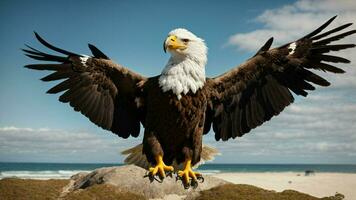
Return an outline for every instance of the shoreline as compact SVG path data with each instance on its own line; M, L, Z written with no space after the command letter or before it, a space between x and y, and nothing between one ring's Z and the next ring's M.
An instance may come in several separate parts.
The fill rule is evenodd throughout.
M70 179L70 177L76 174L84 172L89 173L94 170L55 170L33 171L29 170L24 171L0 171L0 180L7 178L29 179L38 180L62 179ZM274 171L264 171L262 172L246 171L226 172L218 170L209 169L207 170L196 170L206 176L213 176L225 179L229 179L229 175L235 176L240 175L243 177L247 175L247 176L268 175L282 175L280 174L288 175L292 175L304 177L311 177L317 175L329 175L331 174L343 176L346 175L356 175L356 172L322 172L314 171L308 176L305 175L305 171L280 171L282 172ZM231 181L234 182L236 178L232 178Z

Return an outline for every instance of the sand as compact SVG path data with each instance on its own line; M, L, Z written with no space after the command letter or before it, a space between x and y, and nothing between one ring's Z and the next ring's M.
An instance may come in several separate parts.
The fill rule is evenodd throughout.
M252 185L266 189L273 190L280 192L288 189L295 190L300 192L309 194L313 196L318 197L333 196L336 192L340 193L344 195L346 200L351 200L356 199L356 174L344 173L316 173L315 175L305 176L304 177L304 173L300 173L298 177L298 173L287 172L285 173L223 173L212 175L214 176L231 182L237 184L247 184Z

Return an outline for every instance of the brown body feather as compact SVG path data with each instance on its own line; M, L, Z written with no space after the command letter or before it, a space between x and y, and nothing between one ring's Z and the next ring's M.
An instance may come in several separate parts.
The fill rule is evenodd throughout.
M212 124L216 140L226 140L241 136L277 115L287 106L291 104L294 100L292 92L298 95L307 96L309 90L315 90L312 84L329 87L330 83L310 70L314 69L341 74L344 70L324 62L339 63L349 63L347 59L324 53L355 47L355 44L331 45L329 43L355 33L355 30L338 33L352 24L347 24L321 34L318 34L330 24L334 17L319 28L301 39L274 49L270 49L273 39L268 40L255 56L224 74L215 78L208 78L203 88L194 93L190 92L185 95L179 100L176 95L171 92L163 92L158 83L158 77L146 78L112 62L109 58L94 46L89 45L94 57L85 57L60 49L49 44L36 34L39 41L49 48L65 55L64 57L51 55L39 51L31 47L25 51L29 57L34 59L58 62L63 64L41 64L29 65L25 67L37 70L50 70L55 72L41 79L45 81L66 79L47 92L54 93L64 92L58 99L62 102L67 102L76 110L88 117L95 124L124 138L131 136L137 137L140 132L140 123L145 127L142 151L150 163L155 163L155 156L162 155L166 164L170 164L176 160L178 164L188 158L192 158L192 165L199 162L202 150L202 136L209 132ZM329 35L334 33L338 34L325 39Z
M171 92L163 92L158 84L158 77L152 77L146 83L144 89L144 96L146 109L145 132L143 144L143 148L149 161L154 163L154 156L159 155L164 155L164 162L170 164L175 160L179 163L184 161L185 158L192 158L192 164L199 162L202 148L202 140L205 118L205 113L210 93L206 86L194 94L190 92L178 100L177 96Z

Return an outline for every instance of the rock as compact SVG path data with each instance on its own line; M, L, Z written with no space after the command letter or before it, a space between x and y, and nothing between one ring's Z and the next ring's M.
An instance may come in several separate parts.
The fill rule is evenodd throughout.
M101 168L97 169L90 173L80 173L72 176L70 183L64 190L66 192L60 196L64 197L66 193L81 189L87 188L97 184L109 184L116 187L120 190L132 192L132 193L145 196L146 198L155 199L189 199L199 193L199 191L210 189L210 188L225 184L230 182L224 181L224 180L206 175L204 177L205 179L203 183L199 183L198 187L194 189L193 188L185 189L179 179L177 182L174 174L173 177L166 177L162 183L156 181L150 182L149 178L143 176L148 172L144 169L133 165L124 165L126 166Z

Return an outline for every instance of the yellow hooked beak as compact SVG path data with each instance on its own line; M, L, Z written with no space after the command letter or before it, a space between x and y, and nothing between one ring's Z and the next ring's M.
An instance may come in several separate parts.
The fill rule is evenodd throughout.
M174 35L172 35L168 37L165 41L163 45L164 51L165 52L168 50L166 49L170 50L174 50L178 49L183 50L187 48L187 46Z

